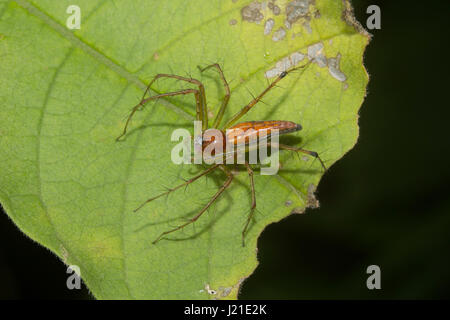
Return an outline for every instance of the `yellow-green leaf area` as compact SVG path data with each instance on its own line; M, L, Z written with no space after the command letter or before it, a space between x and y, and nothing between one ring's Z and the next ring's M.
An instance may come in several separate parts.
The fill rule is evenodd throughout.
M229 118L263 90L283 67L312 63L301 71L290 74L241 120L290 120L301 124L303 129L284 140L290 144L319 152L328 168L355 145L358 135L358 111L363 101L368 80L362 57L370 36L354 21L349 2L336 0L252 1L237 0L105 1L76 1L81 10L81 29L70 30L66 27L68 1L38 0L1 1L0 5L0 203L14 223L28 236L58 255L66 264L79 266L83 280L97 299L232 299L237 297L240 285L257 267L256 250L258 236L267 225L317 204L314 192L323 173L318 161L282 151L279 175L263 176L255 169L257 211L248 231L245 248L241 243L241 232L250 211L251 198L249 180L245 170L237 171L231 186L197 222L153 245L152 241L162 232L178 225L196 214L225 181L225 175L218 171L166 197L153 201L138 212L132 212L142 202L196 174L205 167L193 165L176 165L171 160L171 151L175 144L170 138L174 128L186 128L192 131L196 101L190 96L158 100L137 113L124 140L116 142L131 108L138 103L147 83L159 72L195 77L205 84L209 110L215 116L225 93L218 74L212 70L202 74L197 67L217 62L222 66L232 92L225 119ZM162 80L152 88L152 94L177 90L190 86L182 82Z

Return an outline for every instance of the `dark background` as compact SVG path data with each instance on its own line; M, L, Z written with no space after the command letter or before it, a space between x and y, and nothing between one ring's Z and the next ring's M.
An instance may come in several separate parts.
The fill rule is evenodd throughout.
M358 21L365 25L367 5L376 4L381 7L382 17L381 30L370 31L374 36L365 53L365 65L371 77L368 88L368 94L360 113L360 138L355 148L333 166L325 175L318 188L318 197L321 203L320 209L309 209L304 215L293 215L276 224L268 226L259 240L258 258L260 263L254 274L243 284L240 295L242 299L450 299L450 208L449 185L450 169L447 164L450 147L447 134L450 111L447 100L448 82L448 55L444 45L448 40L448 16L450 6L448 1L383 1L353 0ZM52 253L25 237L2 212L0 219L0 299L40 298L75 299L91 298L86 288L69 291L66 286L66 268ZM378 265L381 269L381 290L368 290L366 285L368 265Z

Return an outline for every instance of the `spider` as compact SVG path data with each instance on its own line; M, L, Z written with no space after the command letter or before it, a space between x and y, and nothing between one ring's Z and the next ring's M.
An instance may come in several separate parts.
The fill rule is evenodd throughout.
M301 125L290 121L279 120L261 121L251 121L234 124L248 112L272 89L291 72L305 67L310 64L313 60L307 63L282 72L257 96L232 117L223 126L221 123L231 95L230 89L221 67L217 63L198 69L202 72L212 68L217 69L225 90L225 94L220 108L211 127L208 126L208 114L204 84L198 80L173 74L157 74L148 85L141 100L132 110L128 117L121 135L116 138L116 142L127 133L127 129L134 114L150 101L165 97L193 94L196 102L196 120L202 122L202 135L200 141L200 147L203 151L211 142L211 140L203 139L205 130L213 128L222 131L224 142L234 139L231 143L236 144L236 139L245 138L244 145L248 145L248 136L242 137L242 131L245 136L246 130L252 129L259 138L264 133L269 142L274 131L280 135L295 132L302 129ZM222 163L215 163L205 170L181 184L147 200L134 210L134 213L148 203L192 183L217 169L221 169L226 175L227 179L204 207L193 217L186 222L174 228L161 233L152 243L155 244L168 234L184 228L198 220L203 214L219 197L230 185L235 174ZM163 93L145 98L153 83L161 78L170 78L180 80L195 85L196 89L190 88L172 92ZM242 245L245 246L245 236L256 208L256 196L253 176L254 172L249 163L245 161L245 166L249 176L251 191L251 208L242 232ZM318 159L324 171L326 171L326 166L317 152L282 144L276 144L276 148L297 152L301 152ZM268 146L274 147L273 143L267 142ZM237 135L232 133L241 129Z

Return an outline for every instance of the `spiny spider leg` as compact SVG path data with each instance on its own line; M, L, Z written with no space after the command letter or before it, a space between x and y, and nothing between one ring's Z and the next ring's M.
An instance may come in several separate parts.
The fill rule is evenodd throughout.
M220 164L216 164L203 171L199 174L195 176L181 184L175 187L168 189L167 191L160 194L154 197L150 198L144 202L137 208L133 211L136 212L143 207L143 206L152 201L159 198L172 192L195 181L201 177L211 172L220 166L218 165Z
M201 72L203 72L208 69L212 68L216 68L218 71L225 88L225 95L223 99L222 104L218 112L214 121L212 129L213 128L218 128L220 123L222 119L227 106L231 95L230 89L223 72L219 64L215 62L215 64L210 65L203 68L199 68Z
M226 123L224 127L225 129L229 128L236 122L241 118L254 106L261 100L263 96L267 94L271 89L275 87L277 83L287 75L292 72L299 69L304 68L310 64L314 60L312 59L304 65L289 69L289 70L281 72L275 80L271 83L269 85L266 89L255 98L238 112Z
M161 78L168 78L175 79L188 82L197 85L200 92L200 117L195 120L202 121L202 122L206 121L206 126L202 129L205 130L208 128L208 112L206 104L206 100L205 87L199 80L191 78L187 78L182 76L179 76L175 74L159 73L150 82L147 87L142 98L142 101L145 97L145 96L153 83L157 80Z
M205 90L203 84L199 81L195 79L188 78L176 75L166 74L157 74L148 85L139 104L134 107L131 112L127 119L123 132L120 136L116 138L116 142L117 141L126 134L128 126L132 117L137 110L146 103L151 100L156 99L163 97L182 95L190 93L194 93L196 101L196 121L202 121L203 126L203 130L206 130L208 125L207 114L206 97ZM164 77L176 79L194 84L198 86L198 90L194 89L190 89L180 90L179 91L160 94L145 99L146 95L150 89L151 85L157 80Z
M245 165L247 169L250 181L251 190L252 198L251 210L246 222L246 223L242 232L242 245L244 248L245 244L245 235L248 228L250 222L254 214L256 207L256 197L254 184L253 171L248 162L246 160Z
M119 141L121 137L122 137L126 134L128 126L133 116L138 109L149 101L152 100L158 99L164 97L174 96L179 95L183 95L193 93L195 96L196 101L197 105L197 119L200 115L199 111L200 105L200 94L199 90L193 89L184 89L186 90L181 90L179 91L160 94L144 99L137 105L133 108L130 114L127 119L124 129L121 135L116 138L116 141Z
M207 130L208 126L207 107L205 89L203 83L196 79L184 77L182 76L170 74L157 74L152 80L147 87L142 100L144 99L146 94L150 88L153 83L157 80L161 78L169 78L176 79L190 83L191 83L197 86L200 93L200 116L195 120L202 121L203 125L203 130Z
M217 199L229 186L233 179L233 175L225 166L221 165L220 166L227 175L228 177L227 179L222 186L210 200L197 215L190 219L185 223L177 227L170 230L164 232L159 235L152 243L155 244L159 241L160 241L162 237L166 235L181 229L192 223L194 223Z
M309 155L319 160L320 163L324 171L328 170L327 169L324 163L317 152L304 149L287 145L281 144L268 143L269 146L275 145L280 149L288 150L297 152L301 152Z

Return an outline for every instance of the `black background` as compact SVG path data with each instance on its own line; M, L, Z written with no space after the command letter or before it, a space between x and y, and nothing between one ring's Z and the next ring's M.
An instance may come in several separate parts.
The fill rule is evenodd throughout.
M450 209L449 184L450 170L447 163L450 147L447 134L450 111L447 96L449 71L447 50L449 1L383 1L353 0L357 20L364 24L367 18L366 7L372 4L380 5L382 14L382 29L370 31L374 36L365 53L365 65L371 77L367 96L360 113L360 138L355 148L333 166L325 175L318 188L318 195L321 205L320 209L309 209L304 215L293 215L276 224L268 226L259 240L258 258L260 263L254 274L243 284L239 298L247 299L450 299ZM0 298L15 299L28 298L87 299L92 298L85 287L81 290L68 290L66 286L66 268L56 256L23 235L4 213L0 213ZM368 290L366 286L366 267L374 264L381 267L381 290Z

